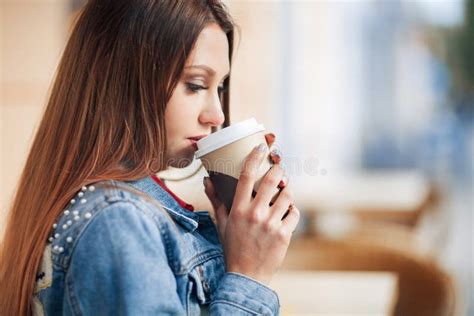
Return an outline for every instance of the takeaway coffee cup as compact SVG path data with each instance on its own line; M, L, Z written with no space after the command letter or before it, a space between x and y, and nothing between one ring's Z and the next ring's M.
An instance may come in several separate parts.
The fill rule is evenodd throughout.
M195 157L201 160L214 186L217 196L226 206L229 211L231 208L239 177L243 166L247 157L255 147L262 143L266 144L265 135L265 129L263 125L258 123L254 118L237 123L222 129L204 138L200 139L197 143L198 150L195 153ZM272 166L272 161L268 158L263 161L258 171L256 181L253 190L253 196L255 196L261 181L263 177ZM271 201L270 206L275 201L280 190L279 188L275 188L275 193Z

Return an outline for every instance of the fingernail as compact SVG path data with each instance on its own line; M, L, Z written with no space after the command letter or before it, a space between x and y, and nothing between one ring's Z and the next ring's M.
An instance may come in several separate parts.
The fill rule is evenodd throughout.
M273 149L275 150L272 150L270 154L272 158L272 162L276 164L279 164L281 161L281 155L279 150L277 149Z
M279 188L283 189L286 185L288 182L288 180L286 176L283 176L281 181L280 179L280 181L278 187Z
M281 157L281 151L277 148L273 148L275 149L272 149L271 153L273 154Z
M265 152L267 148L267 145L264 143L260 143L262 144L258 145L257 150L260 152Z
M283 180L281 180L278 185L278 188L283 189L285 186L285 184Z
M267 140L270 139L272 141L274 141L276 137L273 133L269 133L266 135L265 136Z

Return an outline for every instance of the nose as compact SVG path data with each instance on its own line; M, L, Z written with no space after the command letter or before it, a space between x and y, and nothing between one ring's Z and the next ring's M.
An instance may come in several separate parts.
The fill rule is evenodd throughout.
M206 105L201 112L199 116L199 120L201 124L206 125L215 126L219 126L223 124L225 120L225 116L222 109L221 101L218 95L214 95L211 100L207 101Z

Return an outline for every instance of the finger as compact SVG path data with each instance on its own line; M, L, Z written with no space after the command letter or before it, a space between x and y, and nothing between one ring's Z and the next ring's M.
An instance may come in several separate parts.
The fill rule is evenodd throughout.
M284 175L284 171L282 167L278 165L273 165L269 171L265 175L261 181L255 199L255 204L260 205L264 205L268 206L271 201L273 196L278 192L278 186Z
M250 203L252 196L253 189L256 179L257 174L261 164L267 155L268 146L263 143L253 149L244 162L239 178L237 185L236 190L233 201L233 206L237 206L241 203Z
M273 145L273 144L276 138L275 134L271 133L267 133L266 135L265 133L265 138L269 148L270 147Z
M284 175L278 185L278 189L283 190L281 189L285 188L289 181L289 179L285 176L287 175Z
M210 201L212 205L214 210L218 210L217 209L222 203L218 198L213 185L209 177L204 177L203 180L204 185L205 189L205 192Z
M227 222L228 221L229 213L224 203L222 203L215 211L215 215L219 232L221 236L224 236L224 233Z
M223 203L218 199L213 185L209 178L210 177L204 177L205 192L208 197L210 200L213 207L218 227L220 228L225 226L227 222L228 216L228 212L227 208L224 203Z
M282 229L283 229L285 233L292 234L295 230L299 222L300 218L300 212L298 208L293 204L291 204L291 206L288 211L289 211L286 217L281 221L282 225Z
M275 148L270 153L270 158L273 164L279 164L281 161L281 152L280 150Z
M290 206L293 202L293 194L289 186L286 186L279 194L274 204L272 205L271 210L272 217L276 222L281 221L285 214L288 210Z

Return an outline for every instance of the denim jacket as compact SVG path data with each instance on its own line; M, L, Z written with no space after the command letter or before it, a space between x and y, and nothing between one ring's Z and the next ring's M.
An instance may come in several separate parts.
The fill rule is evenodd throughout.
M277 293L259 282L241 274L226 271L222 248L218 240L217 230L207 211L190 211L180 206L172 196L150 178L150 176L133 182L105 181L83 188L67 207L56 223L48 240L38 274L33 300L33 313L40 315L151 315L159 314L188 315L210 314L215 315L279 315L279 303ZM162 209L136 193L122 188L111 188L103 185L112 184L137 189L161 203Z

